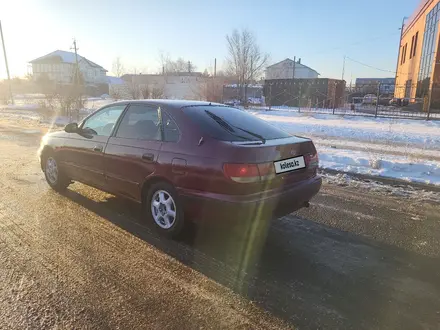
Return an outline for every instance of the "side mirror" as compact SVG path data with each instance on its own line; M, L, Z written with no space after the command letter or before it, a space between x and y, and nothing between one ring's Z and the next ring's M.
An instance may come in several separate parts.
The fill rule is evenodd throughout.
M70 133L74 133L78 131L78 124L76 123L70 123L66 125L64 129L66 131L64 132Z

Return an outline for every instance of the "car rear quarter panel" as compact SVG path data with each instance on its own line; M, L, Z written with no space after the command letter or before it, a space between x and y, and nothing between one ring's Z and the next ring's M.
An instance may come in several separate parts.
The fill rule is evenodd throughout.
M277 176L277 180L272 180L269 184L265 182L254 184L244 184L235 182L225 176L223 170L224 163L259 163L282 159L316 152L312 142L308 139L294 138L284 141L280 140L268 141L264 144L249 145L245 146L213 139L206 134L181 111L175 114L175 119L179 126L181 133L181 140L177 143L163 143L159 158L160 167L164 173L159 174L167 178L183 193L193 190L209 193L242 194L252 193L273 188L273 187L291 183L293 181L300 181L316 174L316 170L305 169L296 171L294 176L286 174ZM172 165L175 159L179 160L176 165ZM203 142L199 143L203 136Z

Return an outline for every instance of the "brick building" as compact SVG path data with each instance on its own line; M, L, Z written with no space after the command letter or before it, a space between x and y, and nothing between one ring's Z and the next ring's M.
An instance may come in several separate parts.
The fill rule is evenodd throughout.
M422 0L418 8L409 19L405 21L400 42L396 79L396 87L395 96L401 98L419 98L423 100L426 108L427 100L431 99L431 104L433 108L440 109L440 74L439 31L438 27L440 19L440 0Z
M264 87L264 94L267 105L278 106L304 107L335 108L343 105L344 101L345 81L326 78L317 78L315 79L286 79L266 80Z

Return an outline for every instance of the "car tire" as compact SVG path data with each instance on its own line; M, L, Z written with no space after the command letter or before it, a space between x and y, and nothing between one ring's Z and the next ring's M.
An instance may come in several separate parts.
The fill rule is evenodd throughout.
M182 234L184 226L184 214L180 200L177 192L173 186L165 182L159 182L150 186L147 194L144 200L144 216L148 222L150 224L162 235L171 238L177 238Z
M47 182L51 188L58 192L64 191L71 183L70 179L66 177L59 165L59 163L53 152L47 152L42 159L42 165L45 176Z

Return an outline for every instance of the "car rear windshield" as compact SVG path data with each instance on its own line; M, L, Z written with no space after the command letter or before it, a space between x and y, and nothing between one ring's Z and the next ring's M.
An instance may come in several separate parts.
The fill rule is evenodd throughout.
M291 135L250 114L245 111L235 108L223 106L191 106L183 108L184 113L190 117L206 134L216 139L224 141L262 141L274 139L285 138Z

